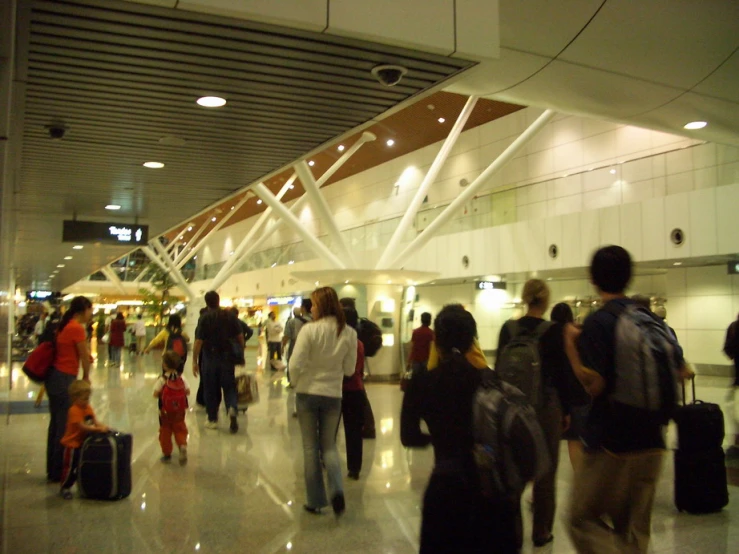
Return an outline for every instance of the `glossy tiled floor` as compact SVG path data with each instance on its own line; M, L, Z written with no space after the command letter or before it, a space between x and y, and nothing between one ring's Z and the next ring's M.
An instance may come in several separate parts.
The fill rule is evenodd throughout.
M368 385L377 423L377 440L365 442L364 468L360 482L346 482L347 513L338 523L332 515L314 516L303 513L302 453L297 421L290 416L294 397L281 380L260 377L261 402L250 409L237 436L229 435L225 423L219 431L204 431L204 413L189 413L190 460L187 466L161 464L157 434L156 402L150 396L158 366L153 358L126 358L123 372L99 366L93 371L93 404L100 419L113 427L134 434L134 493L126 500L108 503L83 500L61 501L56 487L44 484L46 413L14 415L0 425L2 553L146 553L215 552L280 553L408 553L417 552L421 497L432 463L432 451L407 451L399 444L399 414L401 394L396 385ZM667 458L655 508L652 547L653 552L724 553L739 551L739 488L732 487L732 504L722 513L706 516L678 515L672 506L672 462ZM561 515L566 505L572 476L564 448L559 480ZM558 516L554 543L536 551L563 553L573 551ZM727 415L733 414L734 405L727 402L726 389L716 386L699 390L705 400L722 401ZM23 400L35 389L20 376L12 393L0 393L1 399ZM527 543L526 552L535 550Z

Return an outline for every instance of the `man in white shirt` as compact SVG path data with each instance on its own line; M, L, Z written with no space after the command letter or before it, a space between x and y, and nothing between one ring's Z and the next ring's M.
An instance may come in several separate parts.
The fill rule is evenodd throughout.
M137 348L137 352L139 355L143 355L146 344L146 326L141 314L138 314L137 319L133 326L133 330L136 340Z
M268 346L268 358L272 371L276 371L274 367L271 365L272 359L282 360L282 340L283 326L277 321L275 312L270 312L268 318L265 329L265 336Z
M40 338L44 331L45 330L48 313L45 310L41 315L38 321L35 326L34 333L37 344L40 340Z

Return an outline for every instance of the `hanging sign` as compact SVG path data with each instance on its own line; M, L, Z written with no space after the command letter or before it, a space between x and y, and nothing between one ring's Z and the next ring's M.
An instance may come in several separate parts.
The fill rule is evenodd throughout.
M146 245L148 241L148 225L130 225L118 223L106 223L64 220L63 225L63 242L86 243L98 243L117 245Z

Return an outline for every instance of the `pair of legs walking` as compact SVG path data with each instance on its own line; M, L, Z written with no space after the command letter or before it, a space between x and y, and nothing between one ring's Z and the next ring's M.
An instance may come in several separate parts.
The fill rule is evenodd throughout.
M71 404L68 394L68 388L71 383L76 380L75 376L52 369L45 384L49 402L50 418L47 437L47 479L54 482L62 480L63 458L64 448L60 442L65 432L68 412Z
M170 458L173 450L172 435L174 435L175 441L180 451L180 463L183 464L187 461L187 446L188 430L185 421L185 412L169 413L160 414L159 419L160 425L159 440L165 462Z
M344 391L341 406L344 427L347 457L347 465L349 477L357 480L362 468L363 445L362 430L364 423L365 397L365 392L361 390L357 391Z
M231 431L235 433L238 429L238 424L236 420L237 414L238 394L237 394L234 365L223 356L206 354L202 357L202 374L204 398L209 425L211 429L218 421L218 413L221 401L221 389L223 393L223 400L226 406L231 422Z
M325 466L328 479L328 487L332 505L337 514L344 512L343 482L339 456L336 445L336 437L341 411L341 399L317 395L298 393L296 402L298 418L302 436L304 459L304 474L307 496L306 509L314 513L329 504L323 477L322 461Z
M66 447L63 451L63 470L61 482L61 491L60 493L64 499L71 499L73 496L70 488L76 483L80 459L81 448L72 448Z

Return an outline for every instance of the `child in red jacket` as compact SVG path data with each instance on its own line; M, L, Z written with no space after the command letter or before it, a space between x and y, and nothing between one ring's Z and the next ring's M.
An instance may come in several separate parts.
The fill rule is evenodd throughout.
M190 392L188 384L178 372L181 362L181 357L172 351L166 351L162 358L162 368L163 372L155 384L153 396L159 399L159 418L160 426L159 439L163 454L161 461L166 463L170 461L173 448L172 441L172 436L174 433L175 441L179 448L179 464L184 465L187 461L187 443L188 431L185 421L185 417L188 405L187 398Z

